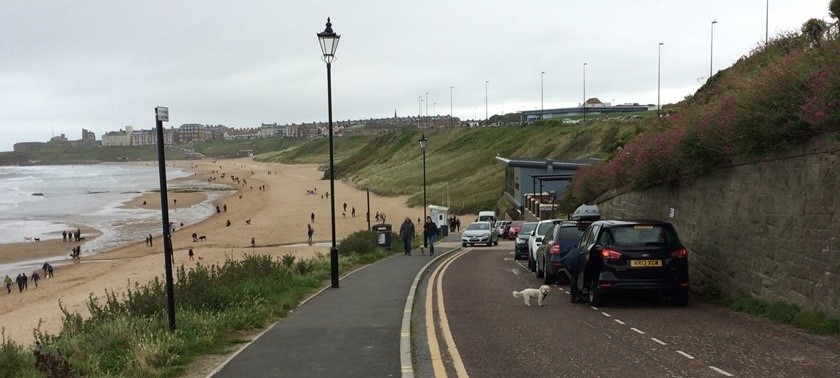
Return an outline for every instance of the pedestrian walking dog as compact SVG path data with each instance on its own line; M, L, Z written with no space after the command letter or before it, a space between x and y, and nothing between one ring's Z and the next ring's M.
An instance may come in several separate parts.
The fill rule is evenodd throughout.
M543 306L543 301L546 297L549 291L550 287L547 285L541 285L538 289L530 288L525 289L521 291L513 291L512 293L514 298L522 297L526 306L530 306L530 299L533 297L537 298L537 302L538 306Z

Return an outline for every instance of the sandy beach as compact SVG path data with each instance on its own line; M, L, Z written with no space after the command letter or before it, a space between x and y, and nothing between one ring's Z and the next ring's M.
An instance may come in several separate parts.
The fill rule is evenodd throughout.
M329 190L329 183L315 165L287 165L255 162L250 159L168 162L196 174L179 180L196 180L227 184L236 190L235 194L214 202L220 212L197 224L177 228L172 236L175 265L212 264L254 253L282 256L290 252L302 258L314 256L318 252L328 255L330 238L330 202L325 195ZM38 289L31 282L28 289L20 293L14 283L10 294L0 291L0 327L5 328L5 338L26 345L33 343L33 330L40 322L42 331L57 333L61 325L59 302L69 310L86 314L85 303L90 296L103 297L106 290L120 292L136 282L143 284L164 274L163 244L158 231L150 248L140 236L136 244L82 258L81 262L57 267L53 278L42 278ZM366 211L366 193L336 180L336 232L338 240L353 232L367 228ZM71 243L65 243L60 239L0 245L0 263L36 259L70 252ZM370 194L371 215L381 211L388 215L387 221L397 227L406 216L416 219L422 217L423 208L407 208L404 197L387 198ZM180 208L192 206L207 198L201 191L173 192L169 191L170 214ZM144 193L126 203L125 207L161 208L159 193ZM315 213L315 246L306 245L306 230L311 213ZM96 236L96 231L81 229L87 240ZM190 262L186 254L190 247L195 251L195 260ZM207 239L196 242L191 238L194 233ZM317 194L307 194L308 190L317 189ZM350 213L354 206L356 211L355 219Z

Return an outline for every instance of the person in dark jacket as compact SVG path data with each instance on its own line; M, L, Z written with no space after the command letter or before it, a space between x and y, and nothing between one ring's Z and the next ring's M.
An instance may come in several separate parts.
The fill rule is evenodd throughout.
M586 259L582 255L582 250L580 246L566 253L560 260L561 264L564 266L566 274L569 276L570 282L570 301L573 303L580 301L582 302L581 293L578 287L578 279L585 268Z
M424 236L427 243L429 247L430 256L434 255L434 246L435 240L438 234L438 230L436 224L432 220L430 216L426 216L426 221L424 225Z
M403 242L404 250L404 255L411 255L412 241L416 233L415 227L408 216L403 223L400 228L399 235Z

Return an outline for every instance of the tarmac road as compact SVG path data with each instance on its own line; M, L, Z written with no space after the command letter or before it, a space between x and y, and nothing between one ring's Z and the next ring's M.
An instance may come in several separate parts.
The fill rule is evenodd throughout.
M840 375L840 340L806 334L790 327L777 325L755 317L735 312L693 297L688 307L674 307L664 300L642 297L619 298L608 302L608 307L594 309L587 304L570 304L567 283L553 286L544 307L525 306L522 299L512 298L512 291L538 287L541 283L526 267L526 261L513 261L512 242L502 240L497 247L471 247L442 261L421 283L413 321L414 359L418 376L434 376L431 362L440 361L448 375L458 376L457 363L461 362L467 374L474 377L573 376L625 377L630 376L668 377L719 377L723 376L776 377L835 377ZM434 333L421 332L429 317L423 315L427 303L431 305ZM437 339L440 351L437 355L429 350L429 339ZM453 346L449 347L446 341L447 334L451 334ZM442 294L442 301L438 302L437 292ZM424 300L432 292L432 301Z

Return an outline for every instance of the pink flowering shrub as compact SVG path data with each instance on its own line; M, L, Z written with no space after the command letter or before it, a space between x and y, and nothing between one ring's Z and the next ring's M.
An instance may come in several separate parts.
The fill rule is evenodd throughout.
M731 164L736 156L780 151L802 143L818 133L840 130L840 40L834 38L824 41L819 48L811 47L800 34L788 33L760 46L729 68L716 74L692 96L675 106L676 113L670 117L656 121L615 151L609 160L580 170L573 178L568 195L569 203L588 203L610 189L639 189L670 181L700 176L714 169Z

